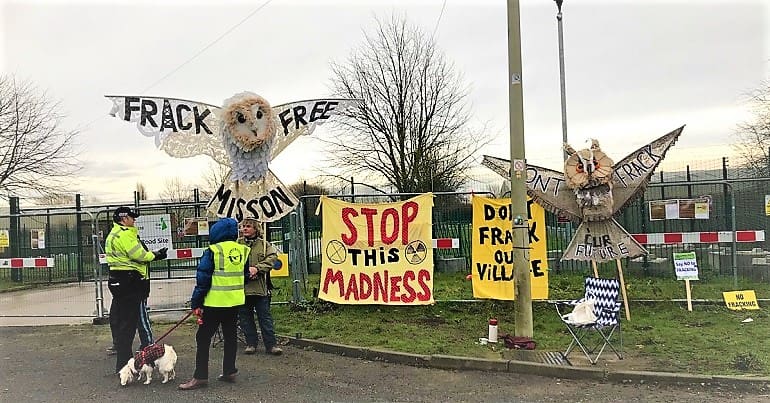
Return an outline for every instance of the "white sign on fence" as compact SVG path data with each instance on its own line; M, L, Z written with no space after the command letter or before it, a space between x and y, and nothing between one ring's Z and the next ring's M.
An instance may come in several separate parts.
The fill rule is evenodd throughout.
M143 215L137 218L135 224L139 232L139 236L146 245L150 251L154 251L163 248L173 249L172 244L172 240L170 218L170 214L161 214L159 215Z
M675 270L677 280L698 280L698 267L695 252L685 252L681 253L673 253Z
M31 249L45 249L45 229L31 229Z

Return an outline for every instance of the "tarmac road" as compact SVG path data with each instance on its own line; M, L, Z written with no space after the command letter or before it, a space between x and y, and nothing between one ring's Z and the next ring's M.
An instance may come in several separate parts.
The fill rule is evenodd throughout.
M68 326L0 327L0 401L5 402L240 402L388 402L392 401L449 402L710 402L769 402L769 392L741 391L728 387L621 384L559 379L511 373L470 371L452 371L375 362L305 350L288 345L283 356L276 357L260 354L249 356L239 353L238 362L240 372L236 385L215 381L221 362L222 347L212 349L210 368L211 381L208 387L194 391L177 391L177 385L189 379L194 369L194 324L185 324L171 334L164 342L174 345L179 357L176 380L164 385L156 377L151 385L134 384L121 388L117 375L112 373L115 357L106 355L104 351L110 340L109 327L85 325ZM156 329L157 334L166 329Z

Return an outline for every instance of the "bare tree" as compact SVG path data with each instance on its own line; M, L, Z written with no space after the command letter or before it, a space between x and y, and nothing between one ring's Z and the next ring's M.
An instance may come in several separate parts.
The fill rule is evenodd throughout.
M53 192L45 194L39 197L34 198L33 203L37 205L44 206L57 206L74 205L76 198L74 194L62 193L58 193Z
M314 183L310 183L307 181L303 181L301 182L296 182L288 186L289 190L294 193L298 197L309 195L328 195L332 192L322 183L318 182Z
M735 133L737 140L733 146L742 158L741 165L756 176L765 177L770 176L770 81L763 81L759 88L747 94L748 103L753 115L751 120L739 124Z
M167 202L175 202L175 203L193 200L193 187L187 184L179 177L173 177L164 181L164 189L161 191L159 196L162 201Z
M209 163L208 170L204 171L202 178L202 182L198 186L202 198L207 199L211 198L220 186L222 184L226 181L230 174L231 169L228 165L221 164L215 161L210 161Z
M147 200L147 193L146 188L144 184L140 182L136 182L136 194L138 195L138 199L141 200Z
M387 23L377 19L377 28L374 33L365 35L364 44L351 52L345 64L332 63L334 96L362 99L357 107L346 111L338 122L338 129L329 141L333 162L349 174L366 175L367 171L379 173L397 192L410 193L429 191L452 191L458 189L465 180L463 173L474 162L473 155L488 141L484 135L474 135L468 127L471 115L465 102L467 91L460 76L437 48L433 39L416 27L410 25L405 18L393 16Z
M61 125L64 117L60 111L60 102L49 99L46 93L40 91L29 82L21 81L10 75L2 75L0 79L0 197L5 198L10 195L45 195L51 193L61 193L70 183L70 177L82 167L76 158L77 154L75 142L78 131L62 129Z

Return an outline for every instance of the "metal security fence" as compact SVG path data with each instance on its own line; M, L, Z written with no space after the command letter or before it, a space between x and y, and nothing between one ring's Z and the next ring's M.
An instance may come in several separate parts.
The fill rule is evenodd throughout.
M44 257L54 259L51 267L13 267L0 265L0 317L25 316L102 316L109 305L109 292L105 292L107 267L99 263L98 254L102 252L104 236L110 231L112 213L119 204L83 205L77 196L73 207L49 207L21 208L17 199L11 197L10 212L0 216L0 230L8 230L9 246L0 248L0 262L12 258ZM641 198L624 209L617 219L631 234L721 232L765 229L770 218L765 213L765 195L770 195L770 178L730 177L726 168L695 173L686 172L656 175ZM622 260L627 277L673 276L672 253L695 250L702 282L714 277L730 277L753 281L770 281L770 254L766 240L755 242L687 243L647 245L650 255L640 258ZM268 226L268 238L290 256L291 278L279 279L281 300L293 300L312 294L306 287L308 274L320 273L322 220L316 213L320 196L301 196L299 208L289 216ZM435 250L434 256L437 272L470 270L472 210L470 200L474 192L435 193L433 213L433 238L458 238L459 248ZM153 288L149 303L153 309L183 309L191 293L198 258L157 261L150 266ZM207 236L183 234L184 218L206 216L205 203L196 192L192 201L157 203L135 199L133 205L142 215L169 214L174 249L201 248L208 246ZM547 244L551 276L567 273L592 274L590 263L560 260L561 252L571 240L577 225L546 212ZM650 220L649 201L695 198L709 200L708 219ZM379 202L400 200L414 195L394 194L372 195L353 194L332 196L355 202ZM33 299L34 291L14 292L15 288L44 287L48 292L38 300ZM614 273L614 264L607 264L599 272ZM492 194L475 192L488 198Z

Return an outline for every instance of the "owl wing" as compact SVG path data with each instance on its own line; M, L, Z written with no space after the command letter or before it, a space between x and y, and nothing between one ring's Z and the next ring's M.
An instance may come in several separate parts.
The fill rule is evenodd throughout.
M565 182L564 175L560 172L549 169L527 164L527 177L526 182L528 195L547 210L553 213L562 215L572 221L581 221L582 214L573 191L566 187ZM482 164L504 177L510 177L510 161L500 158L485 155L482 160Z
M220 108L213 105L193 101L171 98L135 96L120 96L106 95L113 103L110 115L128 122L135 122L140 133L145 136L154 138L155 146L164 151L169 155L176 158L186 158L203 154L211 157L220 164L230 165L230 160L224 148L220 134L220 123L216 113Z
M614 172L612 177L613 209L613 214L617 213L641 195L645 190L653 173L665 156L666 152L677 140L684 128L684 125L676 129L633 152L614 165Z
M335 117L344 114L345 110L356 105L361 100L353 99L315 99L293 102L272 107L276 120L276 127L275 140L271 150L271 160L299 136L311 134L317 126L322 124Z

